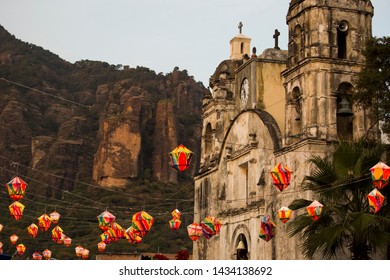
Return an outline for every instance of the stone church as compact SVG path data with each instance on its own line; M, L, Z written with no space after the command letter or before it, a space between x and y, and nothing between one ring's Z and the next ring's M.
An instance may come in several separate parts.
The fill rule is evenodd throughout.
M363 49L367 40L372 37L373 6L369 0L291 0L287 10L286 22L288 26L288 50L279 49L278 42L279 31L275 30L275 46L256 55L256 48L250 49L251 38L242 34L242 24L239 25L239 34L230 40L230 58L221 62L210 78L210 93L203 98L203 125L199 171L195 177L194 220L199 223L207 214L217 217L222 223L221 233L209 239L201 238L194 243L193 253L194 259L304 259L299 249L299 239L286 236L286 225L277 219L277 210L283 206L287 206L296 198L314 199L310 193L305 193L300 190L301 181L310 169L306 160L314 155L324 156L330 151L331 145L340 139L357 139L363 136L371 125L364 112L351 106L349 100L354 88L354 80L364 64ZM278 163L283 163L293 171L290 186L281 193L272 183L270 172ZM259 238L260 218L268 213L276 225L276 236L268 242Z

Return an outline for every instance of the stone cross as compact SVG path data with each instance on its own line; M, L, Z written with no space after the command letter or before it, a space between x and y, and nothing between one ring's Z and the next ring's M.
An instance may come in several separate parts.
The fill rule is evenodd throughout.
M278 38L280 35L280 31L279 33L278 29L275 29L275 33L274 33L273 37L275 40L275 47L273 48L277 49L280 49L278 45Z
M242 28L243 26L242 22L239 22L238 29L239 27L239 34L243 33L242 32Z

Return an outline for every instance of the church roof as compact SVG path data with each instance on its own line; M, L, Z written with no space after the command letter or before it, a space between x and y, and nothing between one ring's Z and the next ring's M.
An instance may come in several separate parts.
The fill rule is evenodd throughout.
M288 51L286 50L282 50L274 48L267 48L269 49L265 49L261 55L260 54L259 58L264 59L270 60L285 61L283 62L287 61L288 55Z

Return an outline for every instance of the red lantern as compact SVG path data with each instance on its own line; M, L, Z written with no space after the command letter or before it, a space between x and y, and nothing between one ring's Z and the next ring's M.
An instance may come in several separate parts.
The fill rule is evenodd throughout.
M82 246L77 246L75 249L76 255L77 257L81 257L84 249Z
M47 260L51 259L52 253L50 250L46 249L42 252L44 258Z
M280 220L284 223L286 223L290 218L292 211L292 210L287 207L284 207L284 206L280 208L277 212Z
M181 224L181 220L177 219L173 219L169 221L169 225L172 230L176 230L179 229L179 228Z
M32 223L27 229L28 230L28 234L33 238L35 238L37 236L38 232L38 226L36 224Z
M3 244L4 243L0 242L0 249L2 249Z
M183 145L181 144L169 153L170 157L170 163L173 168L181 172L189 168L193 153Z
M0 223L0 233L2 231L3 227L2 223L1 225Z
M52 232L52 240L57 243L58 243L60 240L62 244L63 238L62 240L63 236L63 231L61 227L57 226L54 228L53 228L51 232Z
M16 246L16 249L19 255L23 255L26 249L26 248L24 244L20 244Z
M63 241L65 246L68 247L72 246L71 245L72 239L70 237L66 236Z
M42 260L42 255L38 252L34 252L32 256L34 260Z
M25 206L21 203L18 201L14 201L9 207L10 214L15 220L19 220L23 215L23 213Z
M17 243L15 242L17 242L19 238L16 234L12 234L10 237L10 241L12 245L13 243L13 245Z
M289 186L292 172L291 171L288 167L280 163L276 166L274 168L271 172L271 176L273 181L273 184L281 191L282 191Z
M192 223L187 227L187 231L189 236L192 241L195 241L199 239L199 238L202 234L202 227L197 223Z
M6 187L8 191L10 198L16 201L17 201L23 198L25 194L25 190L27 186L27 185L23 180L18 177L16 177L6 184Z
M378 163L370 169L372 177L373 183L378 189L381 189L389 183L390 171L390 167L385 164L386 163L380 162Z
M61 215L57 212L55 211L50 214L51 221L52 219L53 224L57 224L59 220L60 216Z
M115 220L116 217L109 212L107 211L105 211L98 216L97 215L99 226L102 230L102 231L106 231L111 225Z
M376 213L379 211L383 204L385 198L384 197L376 188L375 189L371 191L368 195L368 200L370 209L375 213Z
M105 251L106 245L107 244L103 242L105 241L102 241L98 243L98 249L100 253L101 251L101 253Z
M51 222L51 218L46 214L41 215L38 219L38 223L41 230L45 232L46 231L50 228Z
M319 202L315 200L307 207L306 208L309 215L310 216L311 216L314 221L318 220L322 213L322 211L323 205Z
M84 248L84 249L82 253L82 259L88 259L89 257L89 250Z

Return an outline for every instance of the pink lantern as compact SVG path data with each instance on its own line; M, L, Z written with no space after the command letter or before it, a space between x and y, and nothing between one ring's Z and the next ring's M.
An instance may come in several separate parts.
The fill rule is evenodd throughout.
M19 238L16 234L12 234L10 237L10 241L12 245L13 243L13 245L17 243L15 242L17 242Z
M72 239L70 237L66 236L65 237L63 240L64 244L66 247L70 247L71 245Z
M81 257L84 249L82 246L77 246L75 249L76 255L77 257Z
M59 220L60 216L61 215L57 212L55 211L50 214L51 221L52 219L53 224L57 224Z
M89 257L89 250L84 248L84 249L82 253L82 259L88 259Z
M309 215L310 216L311 216L314 221L318 220L322 213L322 211L323 205L319 202L316 200L314 200L310 205L306 207L307 211Z
M42 260L42 255L38 252L34 252L32 256L34 260Z
M105 241L102 241L98 243L98 249L100 253L103 253L104 252L106 247L106 243L103 242Z
M368 195L368 200L370 209L375 213L376 213L379 211L383 204L384 200L384 196L375 188L375 189L371 191Z
M0 242L0 249L2 249L3 244L4 243Z
M52 253L50 250L46 249L42 252L44 258L47 260L51 259Z
M197 223L192 223L187 227L187 231L189 236L192 241L197 241L202 234L202 227Z
M107 211L105 211L98 216L97 215L98 221L99 227L100 227L102 231L106 231L111 225L115 220L116 217L109 212Z

